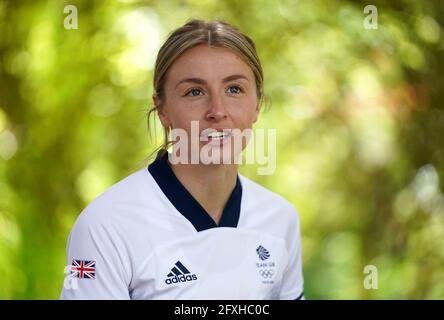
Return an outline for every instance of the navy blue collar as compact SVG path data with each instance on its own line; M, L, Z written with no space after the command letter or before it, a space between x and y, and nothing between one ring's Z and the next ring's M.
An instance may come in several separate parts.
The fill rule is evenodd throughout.
M168 155L167 152L160 151L157 156L156 160L148 166L148 170L165 195L178 211L187 219L191 222L197 231L201 231L217 227L237 227L240 215L240 210L242 194L242 188L239 177L237 176L236 184L224 208L219 224L218 226L208 213L180 182L175 175L167 159Z

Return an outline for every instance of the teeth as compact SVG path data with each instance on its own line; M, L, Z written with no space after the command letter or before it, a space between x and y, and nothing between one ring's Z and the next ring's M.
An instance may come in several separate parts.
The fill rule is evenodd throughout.
M223 136L225 135L221 132L212 132L214 133L210 133L209 136L209 137L214 138L218 138Z
M226 137L230 135L229 134L228 132L221 132L215 131L217 132L212 132L208 134L208 137L214 139L221 139Z

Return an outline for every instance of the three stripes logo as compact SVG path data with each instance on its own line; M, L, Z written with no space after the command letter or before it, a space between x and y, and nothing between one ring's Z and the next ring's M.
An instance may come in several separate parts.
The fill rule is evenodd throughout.
M185 282L190 281L197 280L197 278L196 274L191 274L191 272L179 261L177 261L171 271L167 276L165 283L168 285L175 283Z

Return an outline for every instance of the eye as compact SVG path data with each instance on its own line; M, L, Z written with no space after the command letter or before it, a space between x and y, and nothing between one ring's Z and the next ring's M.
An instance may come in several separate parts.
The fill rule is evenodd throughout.
M239 86L235 85L231 86L228 89L229 93L235 94L239 94L243 91L242 90ZM231 90L234 89L236 90Z
M186 95L187 96L194 97L199 96L202 91L201 89L197 88L193 88L187 92Z

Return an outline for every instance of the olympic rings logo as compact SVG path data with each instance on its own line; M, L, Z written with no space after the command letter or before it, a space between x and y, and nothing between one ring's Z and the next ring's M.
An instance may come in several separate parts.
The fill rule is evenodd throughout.
M274 273L275 272L271 269L261 269L260 271L259 269L259 274L264 278L269 278L273 277Z

